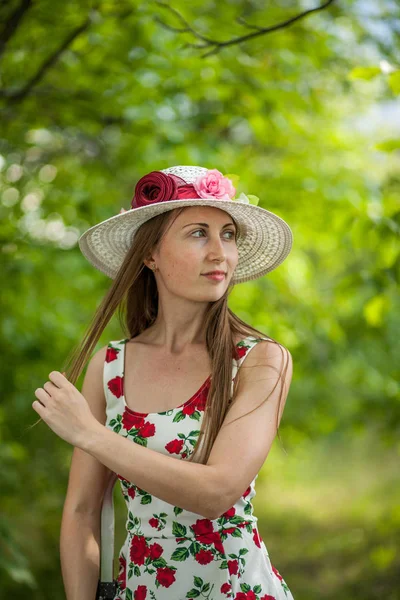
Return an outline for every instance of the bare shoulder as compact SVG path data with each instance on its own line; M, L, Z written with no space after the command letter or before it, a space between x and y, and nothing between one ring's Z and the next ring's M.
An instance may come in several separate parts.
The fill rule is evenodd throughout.
M286 397L291 383L293 372L293 360L290 351L282 344L274 340L264 339L255 344L248 352L245 356L239 368L240 373L238 391L254 394L254 397L267 388L271 391L276 386L283 390Z
M287 364L287 370L292 372L293 362L290 351L282 344L275 340L269 338L265 336L267 339L258 339L257 343L249 350L242 361L241 368L243 367L243 372L246 372L248 367L252 367L259 366L260 368L273 369L279 369L279 370ZM252 335L252 337L258 337Z
M106 345L95 352L88 363L85 374L81 392L88 403L94 416L104 425L106 418L106 401L103 382L103 372L108 346Z
M106 357L107 352L108 348L108 345L105 345L94 353L91 358L88 364L87 369L93 371L100 370L102 371Z

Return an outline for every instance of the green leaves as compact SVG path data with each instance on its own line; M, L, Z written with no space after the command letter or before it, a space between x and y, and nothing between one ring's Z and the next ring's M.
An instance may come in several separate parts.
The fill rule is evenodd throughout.
M388 67L386 62L381 66L371 66L355 67L349 72L348 76L349 80L362 79L369 81L373 80L379 75L384 76L387 80L389 86L394 94L400 94L400 69L393 68L390 64Z
M378 75L382 73L380 67L371 66L369 67L356 67L352 69L349 73L349 78L353 79L362 78L360 79L370 80L374 78Z
M390 457L400 429L398 358L400 354L399 253L399 163L398 99L400 90L399 41L393 15L375 2L375 25L350 2L343 11L310 15L296 25L224 50L223 54L202 59L196 52L183 47L185 35L164 30L155 20L155 3L120 2L97 5L42 0L27 11L2 53L0 112L0 266L3 282L0 309L2 314L0 380L3 403L0 407L2 495L0 502L1 541L4 547L2 595L14 598L43 598L42 583L61 592L59 565L53 550L59 539L59 520L72 454L42 423L26 433L26 427L38 419L31 407L34 391L52 369L58 369L82 336L111 281L83 259L76 241L86 228L129 207L135 182L152 169L189 164L226 171L236 189L235 200L269 209L287 220L294 232L294 248L285 262L265 277L236 286L229 297L230 310L289 348L296 370L280 427L283 447L292 452L310 440L311 454L334 438L361 436L363 430L378 426ZM392 541L388 539L398 520L387 496L395 478L385 480L383 498L378 497L381 468L377 470L375 496L386 512L387 531L360 542L352 557L367 577L345 580L350 547L345 541L331 563L331 551L318 546L321 563L334 564L331 584L337 597L352 593L361 598L391 594L397 580L390 568ZM173 6L207 34L226 39L244 32L238 21L243 2L220 3L217 14L211 3L174 1ZM291 489L278 498L281 521L271 540L283 558L291 547L290 566L298 564L299 545L291 543L299 521L280 531L293 512L292 497L299 497L297 510L310 519L312 498L304 490L296 496ZM329 540L337 526L330 518L305 526L301 554L322 575L314 587L316 596L327 578L324 570L308 552L318 539ZM281 21L287 7L283 3L246 3L248 23L267 26ZM354 519L342 524L344 532L376 529L372 504L366 517L360 508ZM95 349L123 336L117 314L101 336ZM302 564L294 573L299 595L314 600ZM174 413L174 425L189 417L198 431L200 412L185 416L181 411ZM291 459L281 464L276 489L284 485ZM85 24L59 56L55 54L69 35ZM295 489L304 476L300 467L289 487ZM138 491L139 501L151 507L151 495ZM132 433L127 439L145 446L148 440ZM259 504L273 511L274 504L261 496ZM121 434L121 417L109 425ZM9 94L27 88L19 100ZM307 490L320 486L318 475ZM244 514L251 516L251 504L245 503ZM25 503L26 489L35 502ZM360 556L369 557L370 564L358 562ZM386 35L375 34L377 22ZM34 86L25 86L38 73Z
M390 87L395 94L400 94L400 69L399 69L389 75L388 78L389 83Z

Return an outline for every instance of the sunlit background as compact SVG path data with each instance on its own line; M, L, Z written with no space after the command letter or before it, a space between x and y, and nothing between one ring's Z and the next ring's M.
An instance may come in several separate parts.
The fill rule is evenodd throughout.
M257 495L254 501L260 532L275 567L282 573L296 600L396 600L400 599L399 369L400 343L399 259L400 199L400 9L397 1L336 1L274 31L225 46L198 47L198 33L213 41L225 42L283 22L319 6L318 1L171 1L175 12L158 3L129 0L72 3L7 1L0 8L0 177L1 294L0 517L0 597L16 599L56 600L64 598L59 559L59 530L72 450L43 423L29 431L25 429L39 417L32 407L35 389L42 386L51 370L59 370L71 349L78 343L110 281L83 258L76 241L89 226L129 208L136 181L146 173L175 165L198 165L240 175L238 191L259 196L261 205L283 217L291 226L295 242L290 256L276 271L258 280L238 285L231 294L230 306L239 316L290 348L294 362L294 376L279 434L257 480ZM124 504L116 488L116 556L124 536ZM116 318L106 329L97 347L125 336ZM182 33L183 17L194 31Z

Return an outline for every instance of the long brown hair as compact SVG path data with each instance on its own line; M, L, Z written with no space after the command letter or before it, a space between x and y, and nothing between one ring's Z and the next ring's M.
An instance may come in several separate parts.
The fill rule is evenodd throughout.
M144 265L144 260L150 257L153 250L157 248L169 228L185 207L181 207L156 216L147 221L137 230L130 248L111 286L96 311L80 344L71 352L62 369L71 383L75 384L89 359L104 329L117 310L122 327L127 331L129 339L136 337L153 324L157 317L158 305L158 292L154 273ZM266 402L281 380L281 385L276 425L279 438L279 414L288 362L288 350L274 339L244 322L228 308L228 296L234 286L230 284L220 300L210 303L205 316L206 345L212 365L211 382L208 393L205 412L197 442L191 455L187 460L206 464L213 445L227 413L236 396L242 366L238 369L231 398L232 370L232 360L236 349L235 340L237 335L261 337L279 346L283 357L286 352L286 358L274 388L265 400ZM237 223L236 241L241 233ZM39 419L32 427L43 419Z

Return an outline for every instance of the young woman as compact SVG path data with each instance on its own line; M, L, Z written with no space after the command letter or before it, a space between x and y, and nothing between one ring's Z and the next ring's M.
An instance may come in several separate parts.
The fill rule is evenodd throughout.
M62 569L67 600L94 600L98 581L100 522L103 495L110 477L117 475L127 507L126 539L119 553L119 573L115 600L181 600L200 597L210 600L293 600L293 595L272 562L259 533L251 501L255 494L255 480L269 452L279 426L292 376L291 353L275 340L241 320L228 307L228 295L235 284L261 277L282 263L291 250L292 232L283 219L256 205L254 197L241 194L235 199L234 177L201 167L179 166L149 173L138 181L130 208L85 231L79 243L85 257L114 281L98 309L92 323L64 374L53 370L43 388L37 388L33 408L58 436L75 446L63 514L60 544ZM74 385L109 320L118 308L124 314L126 335L95 352L88 364L81 394Z

